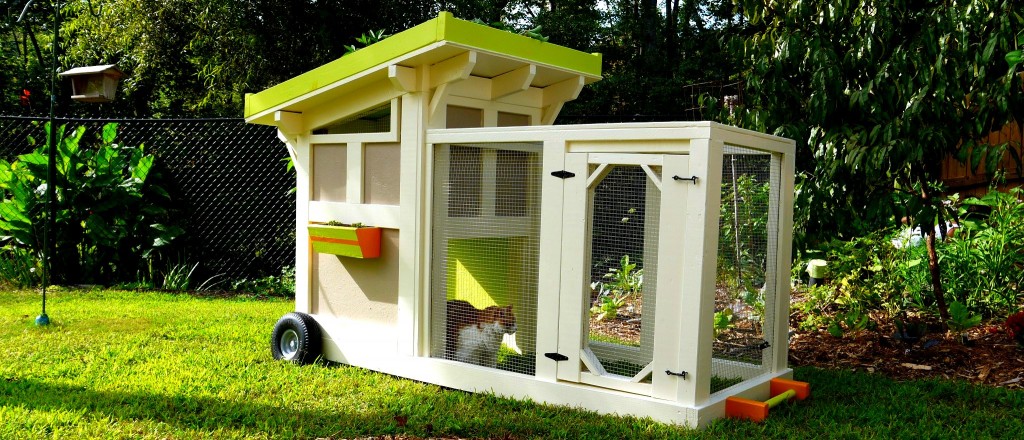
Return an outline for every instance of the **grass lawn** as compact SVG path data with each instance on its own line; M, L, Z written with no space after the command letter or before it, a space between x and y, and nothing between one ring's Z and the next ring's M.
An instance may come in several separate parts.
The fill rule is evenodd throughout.
M723 419L703 431L694 431L641 419L604 416L577 410L465 393L345 366L298 366L272 360L267 343L274 321L293 307L289 300L209 299L159 293L59 290L51 294L47 309L54 324L42 329L32 323L39 310L39 293L0 291L0 439L43 438L354 438L390 434L430 437L565 438L1024 438L1024 393L943 381L897 383L876 375L798 368L795 378L812 383L812 399L775 410L763 425Z

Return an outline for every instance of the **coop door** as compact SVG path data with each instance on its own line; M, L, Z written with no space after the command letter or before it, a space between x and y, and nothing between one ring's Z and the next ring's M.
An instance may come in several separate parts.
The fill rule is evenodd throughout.
M665 322L666 317L656 318L659 301L659 253L674 246L664 240L668 237L680 237L682 227L675 227L673 222L682 222L682 218L662 218L663 208L670 203L673 213L686 206L685 192L671 187L671 200L663 189L664 185L683 185L674 176L689 176L687 155L609 154L568 154L566 162L576 176L566 181L563 233L563 274L582 274L563 278L559 330L559 352L569 358L558 366L559 379L647 395L663 395L654 389L667 386L664 370L671 368L666 363L679 348L657 343L660 337L655 324ZM671 228L671 233L662 234L664 228Z

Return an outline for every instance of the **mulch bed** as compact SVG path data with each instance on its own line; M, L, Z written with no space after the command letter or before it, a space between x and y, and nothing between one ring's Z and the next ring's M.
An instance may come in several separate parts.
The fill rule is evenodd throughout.
M884 325L875 330L837 338L822 330L792 334L788 359L791 366L812 366L829 369L845 369L882 374L897 380L933 378L965 380L977 384L1017 389L1024 389L1024 348L1018 347L1001 325L983 325L967 331L967 344L951 332L926 334L914 343L907 343L893 337L893 328Z

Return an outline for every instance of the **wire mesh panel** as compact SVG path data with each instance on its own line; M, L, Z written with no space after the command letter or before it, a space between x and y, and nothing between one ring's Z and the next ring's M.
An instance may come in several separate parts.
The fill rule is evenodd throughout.
M779 160L770 154L752 149L726 147L724 151L721 196L714 327L712 392L716 392L755 375L768 371L773 352L769 343L773 336L771 316L766 315L766 310L772 310L775 296L775 271L777 255L779 182Z
M623 376L639 383L650 383L650 367L653 357L654 313L656 293L659 212L661 194L651 177L660 180L660 168L631 165L603 165L592 165L591 179L598 179L589 189L589 261L591 294L584 313L588 316L583 365L591 374Z
M432 223L431 314L431 356L531 375L535 373L535 358L540 189L540 144L443 145L435 147Z

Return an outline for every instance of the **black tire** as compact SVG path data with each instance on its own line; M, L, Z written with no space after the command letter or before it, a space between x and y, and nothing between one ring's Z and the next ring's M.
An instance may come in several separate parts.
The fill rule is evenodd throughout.
M307 314L296 312L291 312L280 318L274 327L270 342L272 355L277 360L285 360L304 365L314 363L321 354L322 348L321 330L315 320Z

